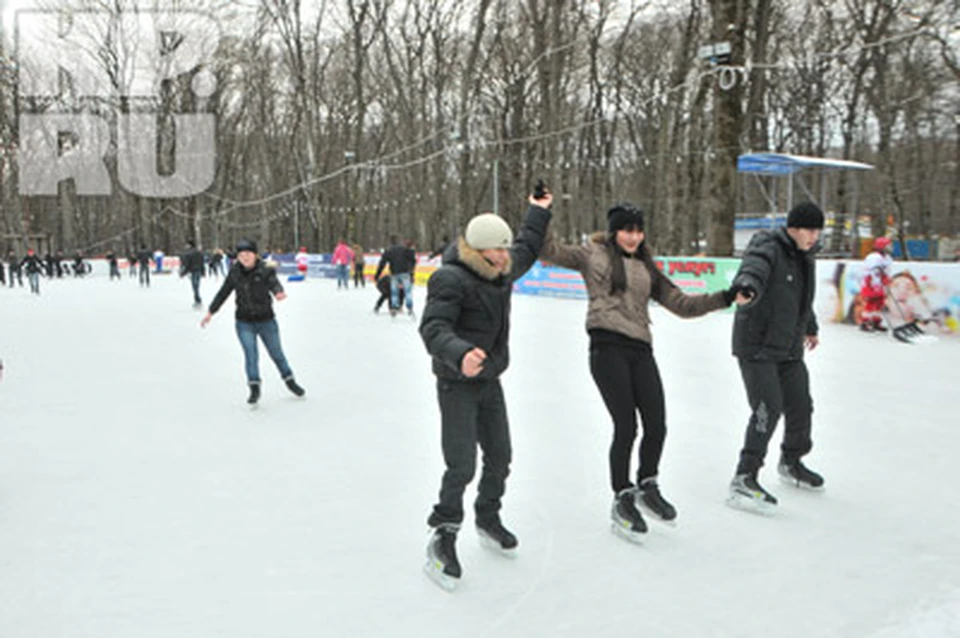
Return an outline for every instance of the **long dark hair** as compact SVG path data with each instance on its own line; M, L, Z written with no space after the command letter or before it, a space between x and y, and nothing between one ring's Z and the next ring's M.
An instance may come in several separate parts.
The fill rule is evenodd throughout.
M647 268L651 281L651 297L657 299L665 286L675 287L675 284L660 271L647 248L645 239L638 247L634 256L628 256L616 242L616 231L608 233L605 242L606 248L611 265L611 287L610 291L612 295L623 294L626 290L626 275L624 260L629 257L640 259Z

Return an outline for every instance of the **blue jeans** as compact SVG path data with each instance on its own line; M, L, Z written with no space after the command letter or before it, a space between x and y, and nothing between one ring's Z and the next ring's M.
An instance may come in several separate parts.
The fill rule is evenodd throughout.
M349 268L347 264L340 264L336 266L337 284L338 289L342 286L344 289L348 288L349 280Z
M198 305L202 303L201 298L199 293L200 281L201 283L202 272L198 271L194 271L190 273L191 283L193 289L194 297L194 302Z
M391 295L391 309L399 309L400 305L399 296L399 289L401 285L403 286L405 304L408 309L412 310L413 306L412 286L411 273L400 273L392 276L390 281Z
M278 325L275 319L261 322L252 322L236 321L236 332L243 348L245 359L245 366L248 383L260 383L258 356L257 335L263 342L271 358L276 365L283 379L293 378L293 374L282 350Z

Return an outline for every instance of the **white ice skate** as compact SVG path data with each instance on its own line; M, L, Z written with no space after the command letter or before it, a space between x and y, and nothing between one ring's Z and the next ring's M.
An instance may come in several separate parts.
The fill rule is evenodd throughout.
M775 515L777 502L776 498L764 490L757 481L756 474L751 474L739 474L735 476L730 485L728 497L726 501L727 505L733 508L757 514L768 516Z

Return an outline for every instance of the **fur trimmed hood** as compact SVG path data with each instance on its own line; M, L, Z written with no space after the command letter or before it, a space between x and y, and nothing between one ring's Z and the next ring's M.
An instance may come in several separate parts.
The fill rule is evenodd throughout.
M509 256L503 270L499 270L484 258L481 252L469 246L466 242L465 238L462 236L458 238L456 262L458 261L482 278L490 281L494 281L499 277L510 273L512 266L512 262Z

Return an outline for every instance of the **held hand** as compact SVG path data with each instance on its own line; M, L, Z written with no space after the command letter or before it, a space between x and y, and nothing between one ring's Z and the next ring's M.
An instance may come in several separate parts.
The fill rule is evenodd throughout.
M201 321L200 326L201 328L205 328L209 323L212 319L212 314L208 312L203 318Z
M805 346L808 350L812 351L818 346L820 342L818 336L814 335L807 335L805 338Z
M752 290L748 289L745 291L743 290L737 291L734 301L738 306L742 306L748 304L753 301L755 296Z
M487 354L481 348L474 348L466 353L463 358L461 364L461 371L463 375L470 378L475 377L481 373Z
M282 301L287 298L287 294L285 292L281 291L282 292L276 293L275 297L277 301Z

